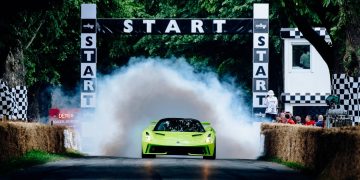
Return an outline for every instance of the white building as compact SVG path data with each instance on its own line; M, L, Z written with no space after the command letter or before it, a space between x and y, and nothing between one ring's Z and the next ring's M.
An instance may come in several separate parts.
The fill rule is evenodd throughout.
M330 73L327 65L315 48L305 39L297 28L281 28L281 37L283 40L283 76L284 88L281 97L281 102L284 103L284 110L293 113L293 115L299 115L303 116L307 114L313 115L320 114L325 114L327 106L325 101L326 97L330 95L331 91ZM320 35L324 37L327 42L331 43L330 37L327 34L325 28L313 28Z

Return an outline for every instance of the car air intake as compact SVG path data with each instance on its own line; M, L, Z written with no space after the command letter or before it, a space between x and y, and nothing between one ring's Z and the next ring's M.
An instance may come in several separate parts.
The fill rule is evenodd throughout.
M166 153L169 155L188 155L189 153L192 154L205 154L206 152L204 147L187 147L169 146L152 146L150 149L150 153Z

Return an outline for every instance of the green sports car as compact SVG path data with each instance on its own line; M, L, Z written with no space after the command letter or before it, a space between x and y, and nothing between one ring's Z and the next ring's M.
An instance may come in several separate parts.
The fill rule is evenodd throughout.
M216 159L216 134L215 130L211 127L209 122L200 122L199 120L186 118L166 118L158 121L155 121L143 131L142 136L142 158L154 158L158 155L180 155L201 156L205 159Z

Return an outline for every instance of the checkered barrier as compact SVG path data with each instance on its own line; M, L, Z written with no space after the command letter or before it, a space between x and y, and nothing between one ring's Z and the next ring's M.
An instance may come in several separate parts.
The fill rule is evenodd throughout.
M291 94L289 93L282 93L281 95L281 99L283 103L302 104L313 104L326 103L326 97L330 95L331 94L323 94L317 93L313 94L309 93L302 93L304 94L298 93Z
M0 106L0 118L4 117L5 115L8 119L13 120L27 120L27 109L28 105L27 96L27 90L26 86L17 86L14 88L9 88L5 82L0 79L0 97L1 101Z
M293 38L298 39L303 38L303 34L300 32L298 28L281 28L280 34L281 38ZM330 37L326 30L326 28L320 27L313 27L314 31L326 39L330 39Z
M348 115L350 115L352 119L353 122L360 122L360 77L356 77L356 78L348 76L345 74L334 74L332 80L332 93L335 95L339 96L340 104L337 108L342 108L348 111Z

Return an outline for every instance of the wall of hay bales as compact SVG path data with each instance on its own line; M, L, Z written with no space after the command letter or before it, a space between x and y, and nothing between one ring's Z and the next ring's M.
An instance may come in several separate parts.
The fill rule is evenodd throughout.
M360 179L360 127L328 128L311 127L300 125L293 125L274 123L263 123L261 127L261 131L265 138L264 141L264 157L276 157L289 162L296 162L314 170L319 173L319 177L326 179Z
M51 126L43 124L36 123L14 122L0 122L0 162L9 159L13 157L17 157L22 155L26 152L33 149L40 150L53 153L62 153L66 151L66 149L64 146L64 140L65 142L64 133L65 127L59 126Z

